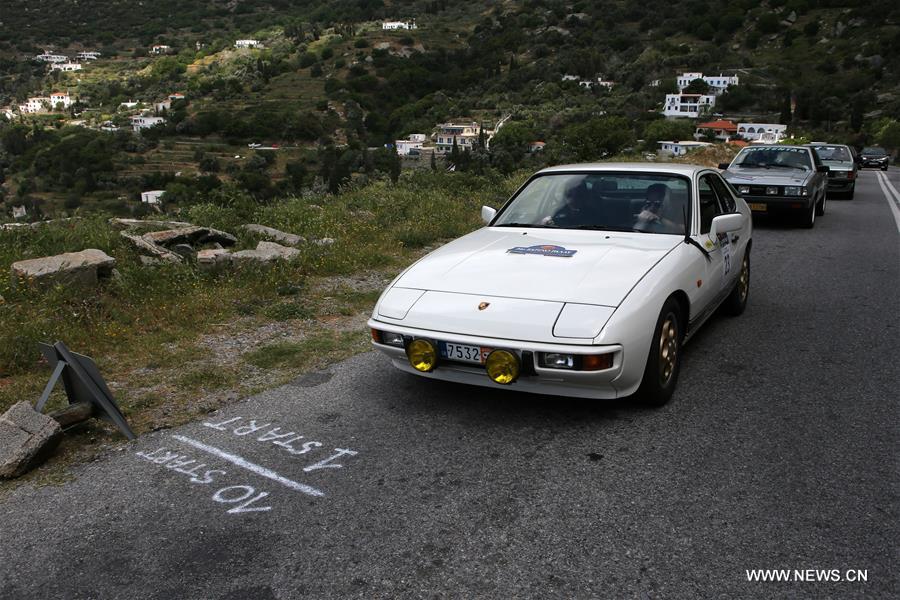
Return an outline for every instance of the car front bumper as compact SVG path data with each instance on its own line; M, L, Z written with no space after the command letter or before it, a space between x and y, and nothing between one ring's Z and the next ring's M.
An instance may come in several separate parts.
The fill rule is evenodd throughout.
M863 167L870 167L883 168L889 165L889 161L885 160L872 160L862 159L860 166Z
M742 195L742 197L752 211L764 213L771 212L798 211L804 211L809 209L813 202L813 198L809 196L791 196L791 197L767 195L763 196L757 195Z
M522 362L522 373L516 381L507 385L498 384L489 378L483 365L443 360L430 372L421 372L411 366L406 355L405 348L372 341L374 347L389 357L396 368L406 372L434 379L529 393L596 399L613 399L629 395L639 382L622 382L624 354L624 345L592 346L557 344L479 337L403 327L370 319L368 327L384 332L398 333L409 339L424 339L515 351ZM580 355L613 353L613 365L609 368L596 371L582 371L543 368L538 365L538 352L557 352Z

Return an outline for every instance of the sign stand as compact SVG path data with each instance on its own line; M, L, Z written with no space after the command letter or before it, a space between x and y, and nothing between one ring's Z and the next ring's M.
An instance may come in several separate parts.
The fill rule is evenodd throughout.
M61 378L70 405L86 403L93 406L101 417L111 422L129 439L136 438L118 407L111 392L93 360L89 357L72 352L61 341L51 345L42 343L38 344L41 352L53 369L52 375L35 407L36 412L42 412L52 391Z

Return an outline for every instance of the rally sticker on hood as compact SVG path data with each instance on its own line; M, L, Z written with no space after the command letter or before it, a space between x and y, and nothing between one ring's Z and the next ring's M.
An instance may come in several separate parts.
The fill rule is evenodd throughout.
M523 247L521 246L508 249L506 252L516 254L529 254L558 257L572 257L578 250L571 250L561 246L551 245L534 245L536 246Z

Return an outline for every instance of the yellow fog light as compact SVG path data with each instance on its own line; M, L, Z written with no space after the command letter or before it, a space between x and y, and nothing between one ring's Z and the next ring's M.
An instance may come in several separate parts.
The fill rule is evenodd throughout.
M518 378L520 371L520 366L518 357L514 354L505 350L494 350L488 356L485 362L485 365L488 376L494 381L500 384L511 384Z
M409 344L406 350L406 353L410 363L416 370L423 372L429 372L433 370L437 362L437 351L434 345L429 341L422 339L416 339Z

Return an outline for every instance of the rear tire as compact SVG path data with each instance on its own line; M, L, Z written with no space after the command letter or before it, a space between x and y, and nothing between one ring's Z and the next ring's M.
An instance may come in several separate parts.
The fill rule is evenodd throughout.
M750 248L748 247L745 251L741 266L741 271L733 289L722 305L724 312L731 316L739 316L744 312L749 295L750 285Z
M854 198L855 192L855 184L854 184L847 193L846 198L846 199L851 200Z
M664 304L657 321L642 381L637 395L643 404L656 407L666 404L673 394L680 370L682 343L684 337L681 306L675 298L670 297Z

